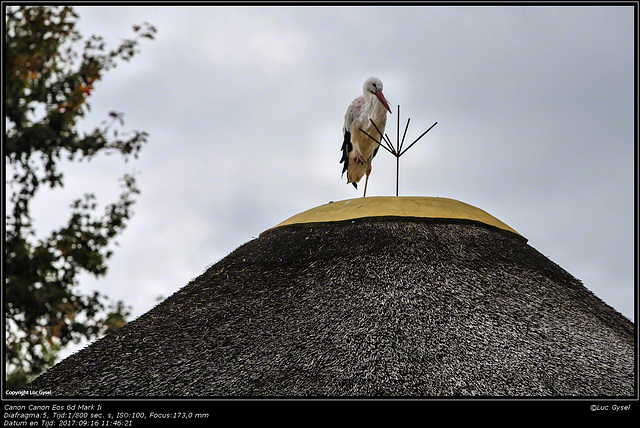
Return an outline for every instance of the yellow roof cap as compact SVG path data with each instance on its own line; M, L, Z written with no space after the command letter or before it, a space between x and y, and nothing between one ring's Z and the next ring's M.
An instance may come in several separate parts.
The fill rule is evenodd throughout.
M402 197L371 197L352 199L328 203L308 210L295 215L277 225L270 230L284 226L296 224L332 222L374 217L398 217L444 219L463 220L479 222L522 236L506 224L477 207L452 199L437 197Z

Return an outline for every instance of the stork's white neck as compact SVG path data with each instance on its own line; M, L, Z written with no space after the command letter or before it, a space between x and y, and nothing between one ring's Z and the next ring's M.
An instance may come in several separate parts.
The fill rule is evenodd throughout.
M386 123L386 115L387 111L385 107L375 94L370 92L365 94L365 104L364 111L366 111L366 115L370 118L379 126L384 126Z

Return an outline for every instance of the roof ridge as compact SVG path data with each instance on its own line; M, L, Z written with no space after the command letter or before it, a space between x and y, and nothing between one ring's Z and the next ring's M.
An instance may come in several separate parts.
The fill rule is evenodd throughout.
M475 223L481 223L516 235L526 240L521 234L500 220L483 210L474 206L454 199L439 197L418 197L414 196L388 197L381 196L350 199L324 204L299 213L283 221L265 232L281 227L296 224L306 224L336 222L367 218L388 218L431 219L445 221L469 221Z

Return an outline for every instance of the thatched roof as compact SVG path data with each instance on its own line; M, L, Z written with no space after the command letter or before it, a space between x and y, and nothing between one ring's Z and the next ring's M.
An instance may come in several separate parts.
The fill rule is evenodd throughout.
M598 298L573 277L533 248L515 234L481 222L457 219L390 216L287 224L269 231L243 245L143 316L59 363L32 383L30 388L51 390L55 396L269 396L406 396L634 396L634 324Z

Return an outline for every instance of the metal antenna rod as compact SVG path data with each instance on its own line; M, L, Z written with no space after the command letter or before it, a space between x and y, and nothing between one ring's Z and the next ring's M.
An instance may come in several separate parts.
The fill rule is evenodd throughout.
M392 146L388 146L385 144L382 144L383 140L386 144L387 142L384 139L379 141L367 133L367 132L360 128L360 131L377 143L386 150L390 153L395 156L396 155L395 151Z
M397 154L397 150L393 148L393 145L390 140L387 134L383 134L372 119L369 119L372 124L381 136L381 140L379 141L374 139L369 135L361 129L362 133L363 132L372 139L380 144L382 140L383 141L385 142L387 146L387 150L395 156Z
M401 151L403 146L408 128L409 124L411 119L409 118L408 118L403 135L401 142L400 141L400 146L399 151ZM399 119L398 122L399 124Z
M396 156L396 197L398 197L399 189L399 164L400 156Z
M387 151L396 157L396 198L399 194L399 163L400 157L414 145L438 123L436 122L428 129L424 132L405 149L403 151L403 146L411 118L408 119L403 133L402 140L400 140L400 105L398 105L397 127L396 142L395 148L387 135L383 134L372 119L369 120L380 135L380 141L374 138L361 128L359 130L381 146ZM366 189L368 181L368 175L365 184L365 197L366 195Z
M398 197L399 191L399 161L400 157L396 155L396 197ZM398 108L398 113L397 118L398 116L397 125L397 131L396 135L399 136L400 132L400 105L398 105L397 110ZM398 153L401 149L401 146L397 144L397 149Z
M422 134L412 143L402 152L398 155L400 156L405 153L408 150L416 143L428 132L438 123L436 121L429 129Z

